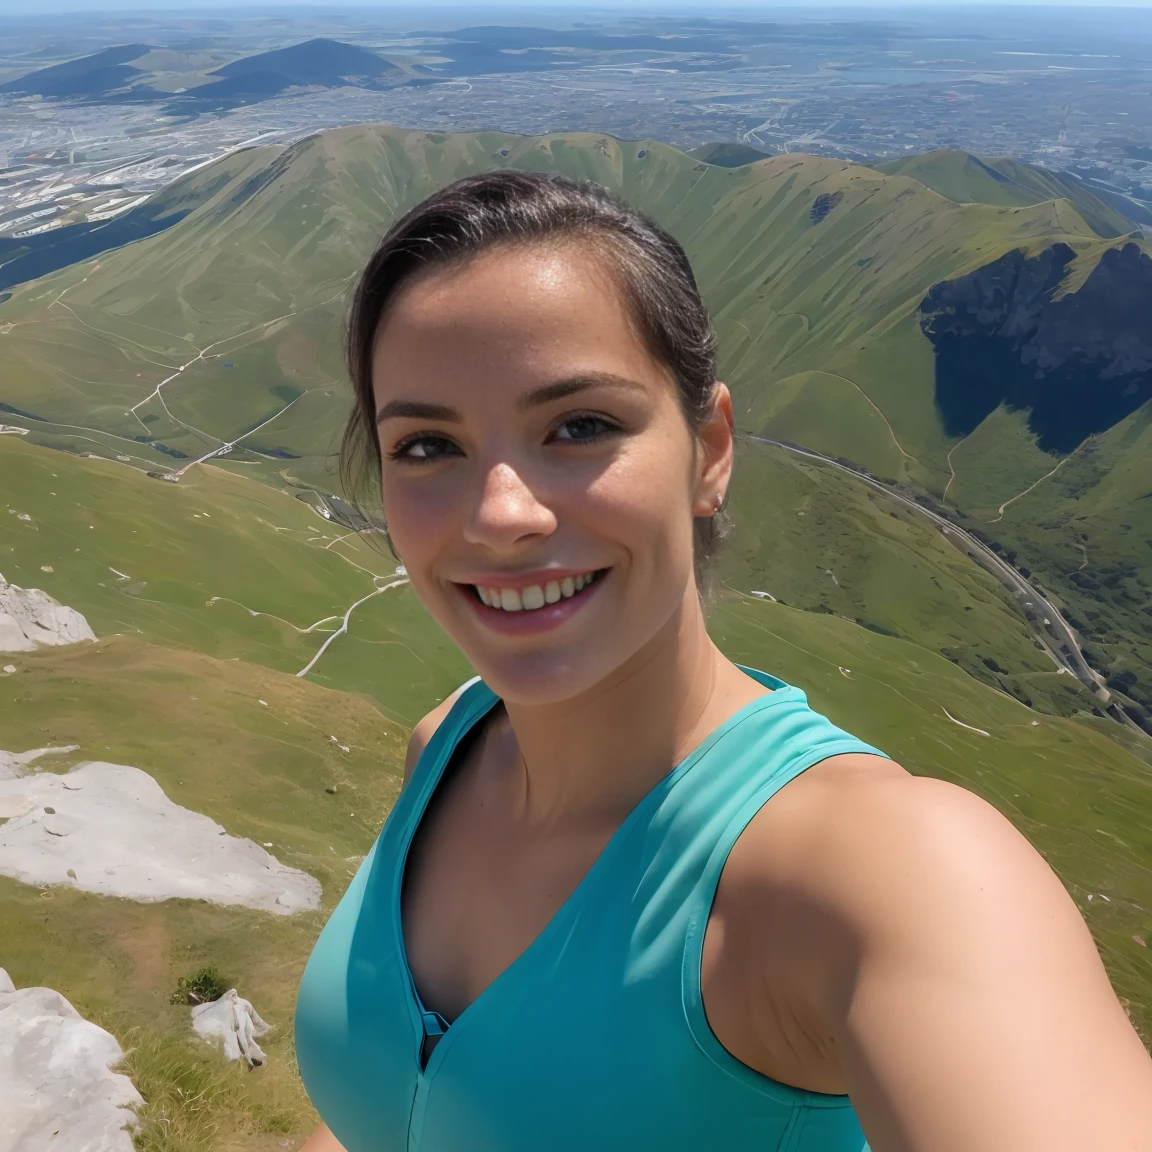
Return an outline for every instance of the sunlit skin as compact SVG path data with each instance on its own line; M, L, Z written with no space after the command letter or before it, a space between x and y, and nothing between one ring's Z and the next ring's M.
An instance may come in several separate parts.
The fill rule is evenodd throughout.
M727 391L718 389L721 441L712 453L695 443L668 373L637 337L610 278L597 264L574 249L485 254L464 271L436 273L401 294L379 333L374 360L385 513L391 534L420 599L498 693L508 702L538 705L568 700L627 676L632 665L666 643L665 633L699 617L692 567L692 516L710 513L727 484L731 461ZM495 633L500 625L524 626L539 614L477 613L473 584L521 585L555 574L605 572L571 620L528 636ZM409 416L415 405L452 413L451 419Z
M731 479L733 432L728 391L716 384L711 414L701 429L689 428L667 369L646 349L609 272L585 245L505 247L424 275L401 289L382 321L373 358L385 512L394 542L420 599L505 703L431 804L406 865L403 918L407 955L423 1002L453 1020L530 944L572 892L629 811L676 762L763 689L728 662L709 640L693 574L692 519L712 512ZM701 980L708 1023L730 1053L766 1077L810 1091L849 1094L875 1152L1152 1152L1152 1064L1117 1002L1083 921L1053 872L1006 820L972 794L869 756L838 756L817 764L773 796L741 835L725 867L706 931ZM599 574L586 591L535 612L505 613L480 602L474 584L518 589L578 571ZM409 745L408 772L446 714L451 698L418 724ZM339 1152L338 1142L322 1127L305 1146L306 1152Z

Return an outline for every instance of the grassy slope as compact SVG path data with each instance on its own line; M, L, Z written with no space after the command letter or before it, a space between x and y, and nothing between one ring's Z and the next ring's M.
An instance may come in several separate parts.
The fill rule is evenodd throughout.
M1113 683L1147 708L1152 706L1152 412L1147 405L1102 436L1089 439L1034 488L1006 508L1002 520L991 519L986 530L1019 550L1019 562L1032 568L1045 587L1056 589L1094 662L1109 670Z
M243 658L292 674L304 668L353 604L393 579L396 562L383 547L375 548L321 517L291 495L208 466L191 473L178 485L158 481L120 463L71 457L5 437L0 438L0 571L12 584L41 588L84 613L99 636L122 633L167 646L192 648L220 658ZM418 718L426 700L447 682L460 682L469 672L405 586L385 591L356 610L352 635L337 638L317 665L312 678L327 686L367 691L386 714L409 726Z
M167 233L30 286L0 308L0 361L2 402L68 424L88 424L99 431L68 430L26 420L34 438L54 446L119 453L172 467L174 461L132 439L157 434L168 449L194 456L267 422L219 465L276 484L335 486L329 457L348 401L340 381L339 319L350 279L393 214L453 177L485 167L509 165L597 178L646 208L686 242L718 320L724 377L734 389L742 427L799 442L862 463L876 473L941 491L949 478L947 451L931 398L932 357L914 319L920 299L936 279L977 267L1014 244L1036 245L1060 237L1094 253L1101 244L1073 211L956 205L914 181L815 157L778 157L734 170L703 164L667 146L587 135L523 138L492 133L452 136L375 126L331 131L288 148L259 150L213 199ZM922 627L937 593L927 586L895 630L941 648L945 641ZM810 209L821 194L840 198L827 220L813 224ZM1038 476L1023 465L1004 480L1016 492ZM850 551L863 556L870 546L866 536L853 536ZM190 364L157 398L156 384ZM321 670L333 675L345 651Z
M12 749L69 743L81 745L76 754L43 762L56 771L84 758L136 764L153 774L174 801L210 815L233 834L270 844L276 857L321 878L326 910L338 899L398 791L405 733L360 696L330 691L252 664L169 650L123 636L73 648L12 657L20 671L0 678L0 747ZM252 1076L221 1072L219 1060L207 1063L208 1088L217 1087L210 1114L190 1124L188 1106L176 1109L177 1131L193 1138L187 1144L173 1138L148 1145L171 1152L208 1148L279 1149L286 1128L293 1128L292 1147L314 1121L293 1069L291 1018L295 987L324 915L286 917L183 900L144 905L60 888L43 891L0 877L0 961L19 986L41 983L62 990L83 1014L96 1019L141 1053L131 1067L138 1077L150 1074L144 1059L158 1047L175 1066L153 1076L156 1110L183 1068L198 1066L184 1008L167 1003L178 977L210 962L230 978L276 1028L264 1045L270 1063Z
M1066 715L1090 710L1094 702L1073 678L1058 671L1051 658L1037 645L1017 606L1009 600L1001 584L947 542L935 527L843 473L773 448L746 442L741 447L732 511L737 532L717 563L717 579L730 590L767 592L790 606L841 616L879 633L902 636L948 656L977 679L1045 711Z
M1133 232L1133 223L1075 179L1027 164L1010 157L998 157L985 160L959 150L938 150L875 164L876 170L892 175L906 175L958 203L976 203L1006 206L1025 206L1058 199L1067 199L1099 235L1108 239Z

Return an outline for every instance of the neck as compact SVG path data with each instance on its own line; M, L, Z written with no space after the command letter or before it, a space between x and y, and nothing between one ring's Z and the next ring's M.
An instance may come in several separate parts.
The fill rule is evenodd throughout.
M709 638L695 587L690 585L678 610L656 636L624 666L587 693L554 705L505 705L519 753L514 774L515 803L523 819L542 826L575 820L619 825L645 794L717 726L766 690L726 660Z

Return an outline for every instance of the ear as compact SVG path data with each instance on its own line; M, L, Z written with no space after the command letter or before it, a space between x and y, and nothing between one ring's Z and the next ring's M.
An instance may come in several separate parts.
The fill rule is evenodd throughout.
M726 498L732 470L734 450L734 420L730 393L725 384L717 381L713 385L709 412L696 436L701 449L698 465L699 471L693 508L693 516L704 517L714 515L718 510L717 497Z

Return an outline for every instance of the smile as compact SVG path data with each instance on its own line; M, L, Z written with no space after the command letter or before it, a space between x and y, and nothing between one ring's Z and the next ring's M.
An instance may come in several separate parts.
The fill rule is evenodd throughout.
M476 584L472 585L477 597L486 606L506 612L532 612L573 597L590 585L607 570L600 569L539 584L516 588L500 587Z

